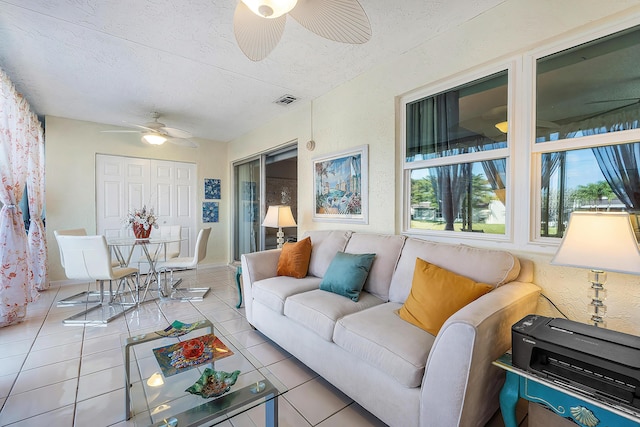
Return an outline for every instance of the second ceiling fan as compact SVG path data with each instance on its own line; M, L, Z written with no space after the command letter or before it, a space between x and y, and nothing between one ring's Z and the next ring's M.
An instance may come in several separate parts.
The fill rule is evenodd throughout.
M152 145L161 145L167 142L185 147L196 148L199 146L195 141L191 140L193 134L183 130L166 126L165 124L158 121L161 113L156 112L152 113L153 121L142 124L137 124L127 123L138 130L105 130L101 132L110 133L127 133L136 132L142 134L142 141Z
M234 16L234 32L239 47L248 58L254 61L259 61L267 57L278 43L282 36L286 21L286 15L293 17L296 21L309 30L324 38L344 43L355 44L361 44L367 42L371 37L371 28L369 20L358 0L240 0L237 5Z

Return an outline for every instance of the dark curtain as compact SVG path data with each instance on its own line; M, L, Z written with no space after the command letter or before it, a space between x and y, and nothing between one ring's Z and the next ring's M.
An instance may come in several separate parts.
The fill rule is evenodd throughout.
M592 149L599 166L607 182L615 194L625 205L628 211L637 211L640 207L640 172L639 167L640 161L640 143L627 144L598 147Z
M459 118L459 95L457 91L451 91L446 93L427 98L407 105L407 126L406 153L408 160L415 160L415 156L432 157L440 157L445 154L460 154L454 151L458 148L455 132L458 128Z
M549 223L551 220L551 203L550 191L551 177L564 163L566 152L553 152L551 153L546 153L541 156L542 161L541 188L542 199L541 226L541 236L549 236ZM557 221L559 232L562 227L562 212L563 208L559 209ZM564 200L563 196L564 192L560 191L559 196L561 200ZM561 182L561 186L563 187L564 182ZM564 169L563 165L561 169Z
M439 157L445 153L454 154L456 148L456 137L454 132L458 128L459 118L459 95L457 91L451 91L446 93L427 98L407 106L409 118L409 124L407 132L407 156L412 158L418 155L434 155L431 157ZM465 176L468 176L470 171L465 171L470 165L459 164L455 165L440 166L430 169L434 189L445 224L445 230L453 230L454 220L459 214L461 199L465 189Z
M471 164L457 164L455 165L439 166L430 169L431 180L436 197L440 206L442 216L445 222L445 230L452 231L454 230L453 224L460 211L461 202L466 190L466 185L471 175Z

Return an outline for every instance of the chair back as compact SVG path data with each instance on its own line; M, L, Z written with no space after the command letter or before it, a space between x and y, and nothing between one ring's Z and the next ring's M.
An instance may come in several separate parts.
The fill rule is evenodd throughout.
M55 229L54 234L58 243L60 260L62 266L64 269L64 258L61 246L59 241L58 236L86 236L87 234L86 229L82 228L78 228L78 229L56 230Z
M166 245L166 251L169 255L169 253L175 254L176 258L179 254L181 249L181 243L179 240L181 237L181 225L173 225L169 226L160 226L159 228L160 238L178 239L174 242L168 243Z
M64 262L65 274L69 279L92 280L112 280L113 274L111 256L105 237L101 235L89 236L59 235L57 239L64 256Z
M208 240L211 232L211 227L201 229L198 235L194 255L194 265L196 265L206 257Z

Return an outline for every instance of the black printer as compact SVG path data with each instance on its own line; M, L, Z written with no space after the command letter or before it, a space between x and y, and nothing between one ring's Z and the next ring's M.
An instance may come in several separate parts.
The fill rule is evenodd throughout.
M552 318L535 315L529 315L512 326L512 356L513 366L562 384L591 396L602 399L613 404L625 406L636 412L640 409L640 337L560 318Z

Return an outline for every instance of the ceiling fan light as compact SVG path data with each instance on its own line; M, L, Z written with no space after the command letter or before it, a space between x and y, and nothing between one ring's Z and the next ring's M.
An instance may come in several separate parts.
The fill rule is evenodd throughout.
M501 121L503 122L496 123L495 126L497 129L506 134L508 131L508 122L506 121Z
M147 133L142 136L143 143L144 142L146 142L152 145L161 145L167 141L166 137L160 134L156 133Z
M272 19L277 18L291 11L297 5L297 0L241 0L252 12L261 17Z

